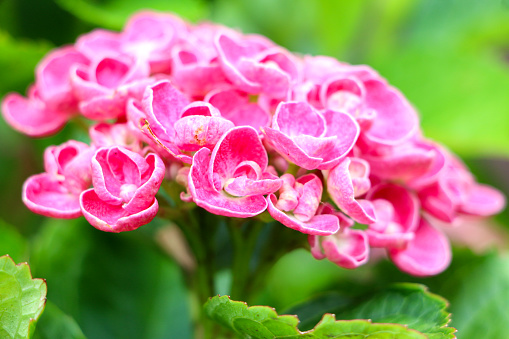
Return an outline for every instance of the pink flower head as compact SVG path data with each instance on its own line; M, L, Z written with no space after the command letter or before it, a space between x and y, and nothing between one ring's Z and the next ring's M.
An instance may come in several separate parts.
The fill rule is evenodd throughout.
M354 269L366 263L369 258L369 249L368 238L364 231L348 228L346 228L334 234L325 237L313 235L308 236L308 240L311 247L311 253L315 258L320 260L325 258L339 266L349 269Z
M356 198L363 195L368 191L371 185L369 178L369 164L364 160L356 158L346 158L330 171L327 180L327 189L331 198L340 209L350 217L359 223L368 224L374 223L376 219L374 208L370 201Z
M75 93L80 101L79 107L82 114L89 119L99 120L103 120L121 117L125 115L127 99L131 97L141 100L144 91L146 86L154 80L148 78L149 72L148 65L144 62L140 60L125 56L106 56L88 67L77 67L73 69L71 78Z
M372 201L377 219L375 223L370 224L366 232L369 238L370 246L374 247L397 248L404 248L408 242L412 240L419 221L419 212L420 206L417 197L402 186L394 184L379 184L371 189L366 197Z
M316 175L312 174L305 175L296 179L290 174L286 174L281 177L283 184L280 189L279 199L273 193L267 197L268 205L268 210L272 217L286 226L306 234L319 235L328 235L336 233L340 227L338 218L331 214L315 215L319 206L321 200L323 188L321 180Z
M414 239L410 241L406 247L402 249L390 249L389 254L391 259L400 270L415 276L429 276L438 274L447 268L451 260L451 250L449 242L446 236L441 232L430 225L425 219L421 218L418 226L414 233Z
M92 160L92 179L94 188L83 192L80 197L80 203L83 214L90 224L100 230L108 232L116 232L130 231L148 223L156 216L158 209L158 204L155 196L164 178L165 168L161 159L156 155L152 153L144 158L140 155L118 146L107 148L102 148L97 151Z
M251 126L257 130L261 127L267 127L270 123L271 117L268 112L257 103L250 102L250 98L247 93L231 88L229 89L217 90L208 94L205 99L207 101L215 107L219 109L223 117L233 122L237 126Z
M331 169L343 159L352 149L359 134L359 126L348 114L340 112L325 111L323 115L306 103L302 102L286 102L279 105L274 116L271 128L264 128L263 132L272 145L279 153L290 161L308 170L317 169Z
M219 57L219 61L226 76L240 90L253 94L264 93L272 97L280 99L286 99L289 93L290 87L298 78L299 74L297 64L290 52L278 47L272 47L272 43L258 37L242 37L237 34L228 34L225 32L218 34L215 42Z
M267 171L268 159L267 154L255 130L251 127L235 127L226 132L215 146L212 152L207 148L202 148L194 155L188 181L189 191L196 204L215 214L233 217L250 217L262 213L267 207L267 202L264 195L277 191L281 187L282 181Z
M436 218L449 223L454 221L459 214L464 214L482 216L488 216L493 215L501 211L505 206L505 197L497 190L489 186L476 183L474 177L462 163L452 155L446 153L446 163L436 176L436 180L428 185L420 189L418 193L423 209Z
M167 81L161 81L147 88L144 97L142 105L145 116L150 128L150 136L170 154L190 164L191 158L181 152L196 151L202 147L213 148L223 134L228 130L234 127L233 123L221 117L219 111L208 103L200 102L189 103L187 99ZM140 128L143 128L143 121L139 121Z
M90 161L94 151L87 145L77 141L71 140L59 146L51 146L46 149L44 155L45 173L35 175L28 178L23 187L22 199L26 206L32 211L49 217L60 218L75 218L81 215L79 204L79 194L90 186L91 179Z

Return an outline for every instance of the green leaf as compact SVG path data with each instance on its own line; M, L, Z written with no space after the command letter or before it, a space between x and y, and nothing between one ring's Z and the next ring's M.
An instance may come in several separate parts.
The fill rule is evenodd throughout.
M46 282L42 279L33 279L28 264L24 263L17 265L14 262L9 256L2 256L0 259L0 338L13 339L29 338L34 331L36 322L43 311L45 306L47 289Z
M425 335L400 324L386 324L372 323L368 320L335 320L335 316L331 314L325 314L320 322L311 331L301 332L297 327L299 321L296 316L288 315L278 315L274 309L266 306L255 306L249 307L243 302L230 300L228 296L217 296L210 299L204 306L205 313L213 320L245 337L261 339L270 338L296 338L342 338L359 339L364 338L381 339L385 338L406 339L426 339Z
M453 324L461 335L461 339L494 338L506 338L508 333L509 315L508 309L509 301L509 258L507 254L501 256L494 254L482 259L480 263L466 266L455 274L457 283L454 287L455 294L451 298L451 311L453 315Z
M397 284L387 289L376 294L368 300L353 308L336 315L343 319L370 319L374 322L395 323L407 325L410 328L426 334L431 339L444 339L455 338L455 329L447 326L450 321L450 314L446 310L448 304L446 300L439 296L429 292L425 286L416 284L407 283L403 284Z
M79 326L73 318L63 312L54 304L48 300L46 304L45 311L38 323L38 330L35 335L35 339L86 339L86 338Z
M206 11L206 7L203 0L189 0L185 1L175 0L146 0L142 2L135 0L108 0L99 2L88 0L55 0L63 8L82 20L106 28L118 30L122 28L129 16L138 11L149 8L158 11L173 12L186 19L193 21L204 18Z

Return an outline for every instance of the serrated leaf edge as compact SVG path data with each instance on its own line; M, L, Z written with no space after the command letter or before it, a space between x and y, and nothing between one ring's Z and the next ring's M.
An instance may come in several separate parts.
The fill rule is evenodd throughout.
M314 334L312 332L320 328L319 326L330 318L336 323L342 322L340 323L357 322L362 321L370 324L383 325L389 325L401 328L403 328L407 331L415 333L422 335L426 338L429 338L426 335L416 330L410 328L409 329L407 325L391 323L374 323L369 319L341 320L337 320L335 314L325 313L322 317L320 321L311 329L303 332L299 330L296 325L295 329L298 335ZM226 299L230 302L237 304L243 304L247 310L254 308L264 308L271 309L275 314L277 319L280 317L294 317L297 321L297 326L300 322L300 321L297 315L279 315L275 308L268 306L262 305L258 305L248 306L247 302L241 301L237 301L233 300L227 295L215 295L217 296L210 297L208 301L205 303L204 308L215 298L222 299ZM426 286L419 284L408 284L412 286L418 285L427 290ZM444 300L448 303L448 301L437 295L434 295ZM234 317L231 319L235 319L239 317ZM208 317L212 318L209 314ZM431 294L431 292L427 292ZM230 329L234 330L233 328Z
M26 262L22 262L18 264L15 263L15 262L10 255L6 254L7 255L0 256L0 259L5 258L9 261L12 262L13 266L23 268L21 267L26 266L28 268L28 272L31 279L31 280L36 281L36 280L41 281L43 285L45 285L46 291L46 295L43 299L39 299L43 302L43 304L38 316L35 318L30 318L29 321L28 331L29 337L30 338L33 330L32 327L44 311L47 301L47 283L46 279L42 278L33 278L30 265Z

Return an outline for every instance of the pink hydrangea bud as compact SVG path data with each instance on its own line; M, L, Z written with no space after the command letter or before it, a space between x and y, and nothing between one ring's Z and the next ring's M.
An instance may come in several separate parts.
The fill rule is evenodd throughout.
M79 204L79 195L90 186L91 178L90 162L94 150L87 145L77 141L71 140L59 146L51 146L46 149L44 156L45 173L32 176L27 179L23 187L22 198L26 206L32 211L49 217L60 218L75 218L81 215Z
M156 216L158 209L158 204L155 196L158 191L164 177L165 169L163 162L158 156L152 153L144 158L140 155L118 146L107 148L102 148L97 151L92 160L93 188L82 193L80 197L80 205L84 216L94 227L107 232L116 232L130 231L150 222Z
M270 194L267 198L268 204L268 210L272 217L286 226L306 234L319 235L328 235L336 233L339 229L339 221L337 217L331 214L315 215L319 206L321 200L323 188L321 180L316 175L312 174L305 175L295 180L291 174L286 174L281 177L283 184L280 190L279 200L274 194Z

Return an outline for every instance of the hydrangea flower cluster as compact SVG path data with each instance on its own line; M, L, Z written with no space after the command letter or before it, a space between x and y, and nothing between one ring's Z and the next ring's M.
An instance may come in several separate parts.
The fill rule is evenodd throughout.
M30 136L39 137L54 134L77 114L98 122L89 129L90 145L73 140L47 149L44 156L45 172L28 178L23 188L23 201L32 212L55 218L74 218L82 215L95 227L108 233L133 230L151 221L158 212L157 193L163 180L176 180L183 185L181 199L219 215L240 218L254 217L265 212L285 226L308 235L312 255L318 259L326 258L340 266L351 269L367 263L372 248L385 249L389 257L401 270L417 276L435 275L447 267L452 256L449 241L437 225L458 225L463 215L488 216L498 212L506 205L503 195L493 188L478 184L462 162L443 147L423 136L416 111L403 95L370 67L350 65L325 56L302 56L293 54L262 36L250 35L209 23L192 25L170 14L142 12L132 16L121 33L99 30L81 36L74 45L56 49L48 54L37 67L35 83L29 88L27 98L17 94L7 94L2 105L3 115L13 128Z

